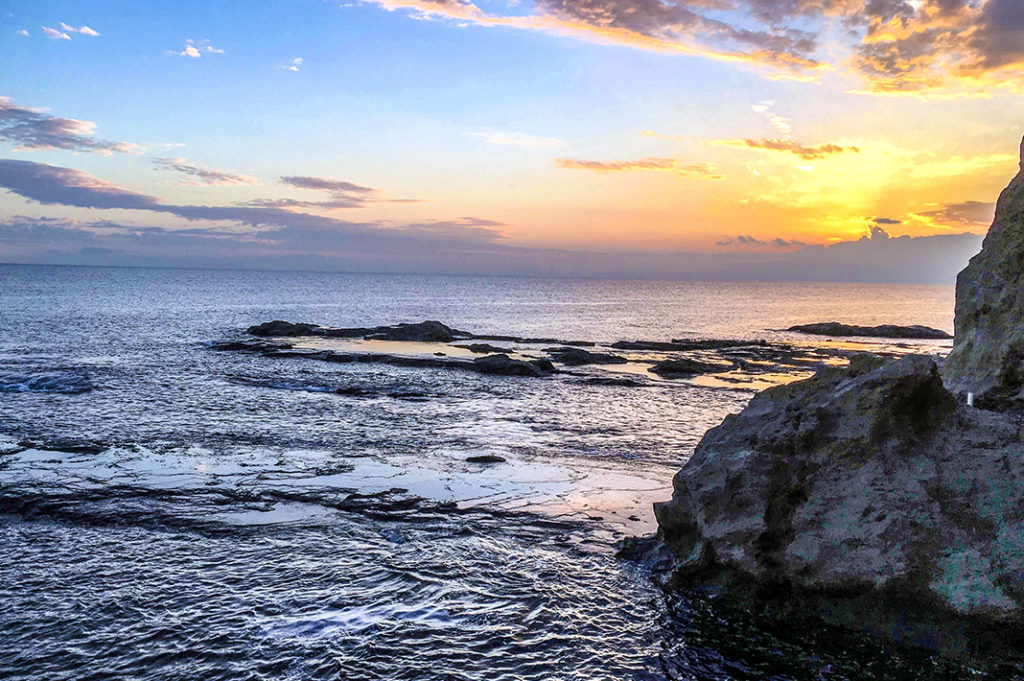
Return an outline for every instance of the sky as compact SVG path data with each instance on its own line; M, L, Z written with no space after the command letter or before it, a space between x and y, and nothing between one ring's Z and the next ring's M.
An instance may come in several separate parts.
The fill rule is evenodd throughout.
M1017 172L1024 124L1024 2L1013 0L211 0L86 1L8 0L0 10L0 262L224 267L432 273L692 279L951 282L982 242L999 192Z

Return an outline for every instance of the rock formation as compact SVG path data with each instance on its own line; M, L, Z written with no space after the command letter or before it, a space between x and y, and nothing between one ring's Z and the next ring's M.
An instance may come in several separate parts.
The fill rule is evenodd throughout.
M957 277L954 347L947 360L943 373L947 386L956 393L974 392L979 397L979 405L1009 406L1021 399L1024 388L1024 242L1024 145L1022 146L1021 170L1001 194L996 205L995 219L984 241L981 251Z
M684 468L675 476L673 500L654 506L662 538L679 559L680 574L718 582L738 576L761 585L856 597L872 593L916 603L931 612L987 622L1024 623L1024 450L1015 419L961 406L944 387L933 359L912 355L895 363L856 358L848 369L828 369L809 380L770 389L756 396L745 410L707 433Z
M826 368L811 378L757 394L746 408L707 433L675 480L672 500L655 505L660 538L671 551L680 583L715 583L742 594L782 594L783 608L811 606L816 616L977 659L987 651L1024 651L1024 421L1013 413L968 408L957 393L970 390L997 407L1021 395L1024 379L1024 169L999 198L996 219L983 250L958 278L955 348L941 375L934 359L913 355L894 361L855 355L848 368Z

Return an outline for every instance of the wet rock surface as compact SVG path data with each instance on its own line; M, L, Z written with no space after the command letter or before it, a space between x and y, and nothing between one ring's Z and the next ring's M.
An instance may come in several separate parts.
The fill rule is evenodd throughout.
M1022 144L1021 171L1002 192L997 203L994 221L983 243L982 249L958 276L955 315L955 343L943 370L945 382L956 393L974 392L978 396L980 405L998 408L1020 408L1024 385L1024 324L1021 319L1024 305L1024 149Z
M902 326L889 324L874 326L862 326L845 324L834 321L792 326L786 330L814 335L840 337L871 337L901 339L921 339L948 340L954 337L942 330L919 325Z
M649 368L649 371L667 378L682 378L695 376L700 374L711 373L727 370L732 367L685 358L674 358L662 361Z
M675 476L673 500L654 506L662 539L676 553L681 581L742 584L774 594L802 593L820 612L841 622L859 609L862 616L853 626L875 626L880 634L899 637L918 626L914 622L898 624L899 613L886 611L888 602L916 610L920 626L943 652L973 654L987 637L962 634L1024 621L1024 450L1017 421L1003 415L963 408L943 386L935 360L911 355L895 363L856 357L848 368L826 370L809 380L774 388L757 395L746 409L708 432L685 467Z
M591 364L625 364L628 360L624 357L612 354L591 352L580 348L572 347L556 348L545 349L553 361L569 366L579 366Z

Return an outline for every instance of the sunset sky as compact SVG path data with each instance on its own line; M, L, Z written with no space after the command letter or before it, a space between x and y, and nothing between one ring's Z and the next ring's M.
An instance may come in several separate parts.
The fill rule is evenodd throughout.
M1018 0L585 0L170 1L134 2L11 0L0 11L0 207L0 262L203 265L423 272L947 281L974 250L987 229L999 191L1017 171L1024 120L1024 4Z

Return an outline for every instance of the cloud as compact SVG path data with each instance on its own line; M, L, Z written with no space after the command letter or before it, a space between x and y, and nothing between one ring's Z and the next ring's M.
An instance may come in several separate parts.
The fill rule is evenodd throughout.
M221 206L166 204L155 197L135 192L102 180L79 170L20 160L0 159L0 186L18 195L45 205L60 205L84 208L135 210L173 215L191 221L197 220L233 223L259 229L254 234L266 234L268 230L278 235L305 234L309 243L330 238L345 240L363 245L376 244L384 247L393 242L406 243L437 240L442 233L452 240L467 239L473 229L474 242L491 242L500 238L500 232L473 219L443 222L427 222L396 227L357 222L293 211L271 202ZM327 178L293 177L289 179L310 184L324 184L336 191L336 187L349 188L357 194L376 191L365 187Z
M0 139L17 144L16 150L41 149L58 149L90 152L108 155L113 152L132 153L139 147L127 142L110 142L92 137L96 125L91 122L52 116L40 109L16 105L8 97L0 97Z
M30 35L28 31L24 29L21 29L16 32L19 36L29 37Z
M301 189L325 192L331 196L330 200L302 200L289 198L273 199L262 198L251 201L244 205L259 207L271 207L284 209L313 208L332 210L337 209L362 207L369 203L381 201L379 190L350 182L326 177L304 176L283 176L279 179L283 184Z
M378 190L346 181L337 180L332 178L304 176L283 176L279 179L285 184L300 188L327 191L336 194L371 194Z
M874 224L879 225L895 225L903 223L901 220L883 217L872 217L874 218L869 218Z
M205 54L224 54L224 50L212 46L208 40L195 41L191 39L186 39L183 50L179 52L170 49L167 54L174 56L180 56L192 58L199 58Z
M968 201L959 203L946 204L939 208L932 210L914 213L913 216L924 220L935 226L942 227L976 227L988 225L994 220L995 204L991 202Z
M17 194L44 204L53 204L89 208L119 208L143 210L153 210L159 207L158 199L125 189L104 181L78 170L27 161L0 159L0 185Z
M502 26L671 53L697 56L768 68L772 77L814 79L827 70L839 70L859 76L864 85L855 91L877 94L906 94L918 96L983 96L995 87L1024 91L1024 4L1018 0L537 0L526 13L506 14L488 12L468 0L367 0L389 11L408 9L414 18L444 17L465 25ZM782 136L790 135L787 118L765 111Z
M722 180L723 176L715 172L712 167L705 163L683 164L676 158L664 158L648 157L633 161L600 161L565 158L559 158L555 160L556 167L564 169L585 170L604 172L621 172L642 170L651 171L669 172L690 177L701 177L711 180Z
M95 37L100 35L99 33L89 27L84 25L76 28L61 21L60 26L65 31Z
M653 279L809 281L886 281L952 284L956 274L981 245L981 235L967 234L893 238L876 224L870 237L822 248L784 239L739 235L731 240L748 247L711 253L677 252L595 252L519 247L506 243L496 221L473 217L399 224L348 221L273 207L178 205L110 183L78 170L19 160L0 159L0 187L41 204L171 215L190 221L207 221L219 224L176 229L127 224L105 220L89 222L23 217L0 220L0 249L8 261L303 269L365 271L644 278ZM352 184L330 178L303 178L318 183Z
M68 34L50 27L42 26L42 30L45 36L51 39L58 40L72 40Z
M812 146L808 146L789 139L753 139L725 140L716 140L711 143L724 146L753 148L761 150L791 153L804 160L820 160L829 155L840 154L846 152L858 153L860 149L855 146L844 146L828 143Z
M245 228L198 228L177 230L107 221L81 222L60 219L19 216L0 220L0 250L10 262L136 265L389 272L409 272L693 280L702 281L839 281L930 283L952 285L958 272L981 246L981 235L966 234L844 242L829 247L815 246L757 251L731 250L712 253L678 252L592 252L510 246L495 232L475 227L463 220L425 222L388 228L334 229L302 224L265 229Z
M783 248L800 247L807 246L804 242L793 240L787 240L779 237L764 239L759 239L750 235L738 235L734 237L726 237L715 244L719 246L731 246L736 245L747 246L751 245L758 246L771 246Z
M484 131L479 132L470 132L464 133L468 136L480 139L488 143L503 146L512 146L537 149L551 149L565 146L565 141L548 137L540 137L518 132Z
M282 65L281 64L280 68L294 72L298 72L303 63L303 58L297 57Z
M772 111L776 103L774 100L765 100L751 107L756 112L763 115L774 128L784 136L788 138L792 131L792 127L790 119L782 116Z
M176 171L192 178L186 184L197 184L216 186L241 185L250 185L259 184L258 180L245 175L205 168L188 162L186 158L177 157L173 158L153 158L153 163L160 167Z

